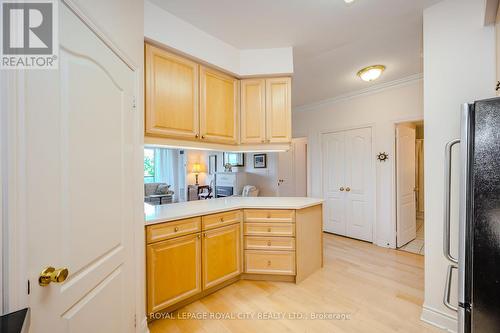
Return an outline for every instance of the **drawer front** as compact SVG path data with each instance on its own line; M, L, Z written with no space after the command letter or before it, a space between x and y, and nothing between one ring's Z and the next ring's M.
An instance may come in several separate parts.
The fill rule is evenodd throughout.
M252 250L266 250L295 251L295 239L292 237L267 237L249 236L245 236L244 245L245 249Z
M262 222L285 223L295 223L295 210L274 210L254 209L244 210L244 222Z
M263 251L245 250L245 273L254 274L264 274L287 275L295 275L295 252L281 251Z
M201 219L202 218L198 217L193 218L169 222L148 226L146 228L146 239L148 244L163 240L169 239L202 231L201 230Z
M286 236L293 237L295 234L295 224L291 223L244 223L244 235L249 236Z
M208 230L216 228L241 222L242 215L241 211L237 210L236 211L232 211L215 214L203 216L202 219L202 230Z

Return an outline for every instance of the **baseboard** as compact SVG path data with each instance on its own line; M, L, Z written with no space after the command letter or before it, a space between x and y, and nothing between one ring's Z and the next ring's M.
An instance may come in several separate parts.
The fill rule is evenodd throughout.
M424 305L422 311L421 320L427 323L452 333L457 333L457 318L445 313L435 309L429 307Z

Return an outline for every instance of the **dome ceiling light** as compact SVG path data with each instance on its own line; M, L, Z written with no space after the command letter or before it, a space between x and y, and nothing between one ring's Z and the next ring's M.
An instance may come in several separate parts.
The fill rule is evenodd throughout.
M384 65L372 65L374 66L369 66L364 68L359 71L358 70L357 76L359 76L363 81L368 82L373 81L379 78L386 68Z

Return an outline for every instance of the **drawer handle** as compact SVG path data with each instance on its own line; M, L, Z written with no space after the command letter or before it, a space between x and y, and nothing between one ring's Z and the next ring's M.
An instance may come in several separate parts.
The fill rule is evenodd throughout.
M271 266L271 262L272 261L268 260L267 265L270 266Z
M179 230L178 226L177 228L176 226L174 229L174 232L178 232Z
M270 231L272 230L270 226L267 231L270 232L272 232Z
M267 246L271 246L271 241L268 241L267 244Z

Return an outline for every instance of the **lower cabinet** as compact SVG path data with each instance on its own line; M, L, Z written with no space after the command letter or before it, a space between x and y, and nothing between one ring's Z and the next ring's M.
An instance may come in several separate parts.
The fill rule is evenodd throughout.
M240 223L218 228L203 233L202 249L203 285L203 289L208 289L227 280L240 275L241 271L241 247L240 224Z
M202 291L201 278L201 234L197 233L147 245L147 279L148 301L147 303L148 313L156 312L176 303L192 296Z

